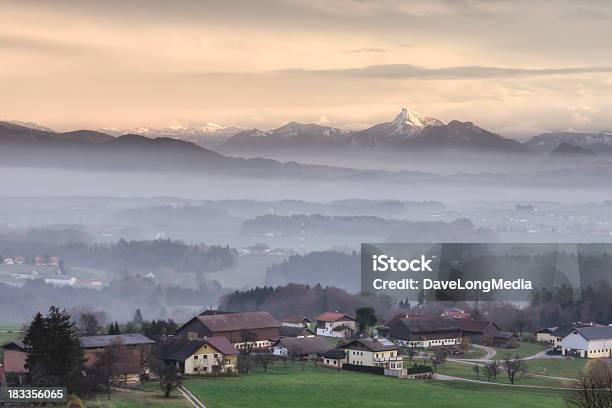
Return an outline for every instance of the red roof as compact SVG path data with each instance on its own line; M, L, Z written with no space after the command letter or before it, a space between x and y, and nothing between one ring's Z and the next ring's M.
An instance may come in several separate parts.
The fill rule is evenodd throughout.
M225 355L234 355L239 354L239 352L227 338L223 336L211 336L213 337L208 337L205 341L220 352Z
M355 320L350 316L342 313L336 312L325 312L316 317L316 321L335 322L339 320Z

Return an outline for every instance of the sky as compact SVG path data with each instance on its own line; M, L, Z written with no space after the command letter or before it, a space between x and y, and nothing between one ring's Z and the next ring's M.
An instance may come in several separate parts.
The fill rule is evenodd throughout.
M34 122L56 129L185 125L197 126L207 122L265 129L277 127L291 120L357 129L393 119L403 106L440 119L470 121L506 136L521 138L547 130L612 130L612 2L605 0L486 0L433 0L429 1L373 0L234 0L212 1L199 0L69 1L0 0L0 118Z

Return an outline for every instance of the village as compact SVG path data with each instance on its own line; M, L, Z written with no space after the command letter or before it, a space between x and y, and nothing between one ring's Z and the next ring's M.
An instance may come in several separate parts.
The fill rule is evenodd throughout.
M408 384L421 384L459 382L536 388L544 391L570 389L572 382L593 361L608 363L612 355L612 327L595 323L576 323L544 328L534 333L520 333L502 330L494 321L474 318L470 313L451 306L438 316L409 312L399 313L387 321L379 323L372 308L357 309L353 315L342 311L327 311L314 316L287 316L277 319L266 311L236 312L206 309L172 331L164 326L149 336L140 332L123 332L117 323L111 324L107 334L81 335L77 338L84 354L84 370L102 369L107 375L98 385L106 388L109 399L125 397L124 389L152 392L161 388L164 396L191 406L207 406L208 401L227 401L230 395L219 396L216 387L231 383L239 394L241 382L247 383L257 376L273 385L279 376L266 377L267 373L282 373L287 378L309 375L316 390L318 374L324 382L328 376L347 373L342 380L363 381L364 385L379 378L390 377L401 382L384 383L401 391ZM23 332L15 331L13 340L2 344L3 359L0 368L0 387L27 385L29 348ZM122 327L133 330L139 326L130 324Z

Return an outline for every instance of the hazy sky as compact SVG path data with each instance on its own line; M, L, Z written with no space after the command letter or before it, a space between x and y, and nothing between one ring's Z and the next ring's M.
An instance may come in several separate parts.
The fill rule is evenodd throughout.
M606 0L578 1L481 1L459 0L437 1L334 0L218 1L191 0L179 1L12 1L0 0L0 118L37 122L58 129L173 125L177 123L196 124L207 122L263 128L275 127L289 120L308 121L357 128L393 118L403 105L443 120L469 120L506 135L529 133L538 129L612 129L612 2Z

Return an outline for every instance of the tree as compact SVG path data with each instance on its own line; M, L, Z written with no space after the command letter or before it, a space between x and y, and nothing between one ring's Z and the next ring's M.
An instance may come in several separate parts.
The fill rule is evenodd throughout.
M78 327L81 333L88 336L95 335L99 333L102 329L96 317L93 313L87 313L81 313L79 317L78 323Z
M484 370L487 376L488 381L491 382L491 381L495 381L498 373L499 373L499 364L497 361L493 361L484 365Z
M609 365L604 361L599 361L595 360L593 363L589 363L585 368L585 372L578 377L575 383L571 386L571 390L569 394L565 399L568 405L580 408L607 408L612 406L612 371Z
M371 307L364 307L356 309L356 319L358 326L358 332L363 335L366 332L367 328L375 325L377 321L375 310Z
M115 377L120 373L118 367L123 358L127 357L126 355L124 346L121 338L114 338L109 346L105 347L103 351L97 355L96 364L99 368L104 380L104 382L109 400L111 395L111 385Z
M475 375L476 379L479 379L480 373L480 366L477 364L475 364L472 368L473 371Z
M139 309L140 308L136 309L133 320L133 323L138 327L142 325L144 321L141 310Z
M111 323L108 330L108 334L111 335L116 335L121 334L121 332L119 326L117 322L113 322L115 323Z
M273 364L274 360L274 356L272 354L268 353L257 353L255 357L255 361L256 365L258 365L264 368L264 372L267 373L267 370L270 365Z
M71 391L77 390L82 382L82 377L84 358L77 331L65 310L61 310L52 305L48 314L44 317L38 312L32 321L24 339L24 344L28 353L26 359L26 367L31 385L38 386L59 386L66 387Z
M437 368L439 365L443 365L445 363L448 352L448 350L444 347L439 347L434 350L434 354L431 360L434 371L435 372L437 372Z
M526 370L527 366L524 360L520 359L517 355L513 360L508 354L504 360L504 366L511 384L513 384L522 377L523 374Z
M160 386L164 393L164 398L169 398L171 391L181 385L181 379L178 371L175 365L169 364L164 364L163 361L157 372L158 373Z

